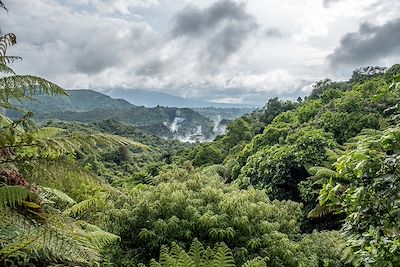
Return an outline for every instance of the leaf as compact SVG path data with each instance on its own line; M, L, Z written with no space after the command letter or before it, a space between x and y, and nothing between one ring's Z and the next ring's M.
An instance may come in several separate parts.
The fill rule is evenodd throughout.
M7 186L9 185L0 187L0 209L2 209L6 207L6 206L15 207L21 205L26 199L35 197L35 195L26 188L21 186Z

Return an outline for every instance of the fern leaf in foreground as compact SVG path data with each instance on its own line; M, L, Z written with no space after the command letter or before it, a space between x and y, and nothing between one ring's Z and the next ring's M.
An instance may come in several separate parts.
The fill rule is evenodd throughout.
M81 214L84 212L88 211L89 209L98 207L104 204L105 202L106 196L105 192L100 194L96 195L93 197L82 201L65 210L62 214L69 216L76 216Z
M51 188L43 187L39 188L42 190L42 197L47 198L54 196L55 197L59 200L63 202L65 202L72 205L77 203L77 202L65 193L59 190Z
M230 250L228 246L223 243L218 244L214 249L205 248L196 238L192 243L188 253L187 253L179 246L175 243L172 244L171 249L165 246L161 247L159 262L153 259L150 262L149 266L152 267L220 267L236 267L232 251ZM267 267L266 260L259 257L245 263L242 267ZM146 267L143 263L138 265L142 267Z
M308 213L307 217L310 218L320 218L325 216L335 211L331 208L327 206L322 206L318 205Z
M215 254L212 267L213 266L216 267L235 267L235 262L231 250L223 243L218 246L217 246L215 250Z
M20 186L3 186L1 187L0 188L0 210L6 207L6 206L15 207L22 204L28 197L34 197L34 194L27 189L27 188Z

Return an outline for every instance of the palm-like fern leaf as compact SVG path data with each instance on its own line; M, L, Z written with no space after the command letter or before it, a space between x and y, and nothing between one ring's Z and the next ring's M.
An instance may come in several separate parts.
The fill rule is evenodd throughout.
M1 0L0 2L0 8L5 9L3 10L7 10L6 6L5 5Z
M90 209L96 208L100 206L105 205L106 195L105 193L100 193L91 198L82 201L65 210L62 214L69 216L76 216L81 214L89 210Z
M28 75L14 75L12 76L4 77L0 78L0 100L5 108L9 108L10 102L10 98L17 101L28 100L32 100L32 97L37 94L60 95L68 95L64 89L55 84L50 82L45 79L36 76Z
M322 206L318 204L315 208L310 211L307 216L309 218L320 218L325 216L335 211L330 207L326 206Z
M82 266L90 266L99 261L100 257L99 250L109 244L117 241L119 237L103 231L99 228L80 221L76 222L68 218L64 218L57 215L43 217L41 224L32 219L28 220L22 216L12 213L0 221L0 239L3 245L0 250L0 265L5 261L19 261L21 257L27 259L31 262L42 262L46 261L62 263L67 263Z
M27 188L20 186L7 186L9 185L0 187L0 209L2 209L6 207L7 206L13 207L21 205L26 199L30 197L34 197L34 194L27 189Z
M235 267L235 262L231 250L223 243L216 247L216 249L212 267L213 266L216 267Z
M204 247L196 238L192 243L189 252L189 254L193 261L195 265L196 266L200 266L202 262L202 259L204 251Z
M328 178L326 179L334 178L336 175L336 171L323 167L313 167L309 169L309 172L313 175L317 176L319 178Z
M14 75L16 74L13 69L12 69L5 64L4 63L0 63L0 73L8 74L12 74ZM1 57L0 59L1 61Z
M22 58L18 56L10 56L6 55L4 56L0 56L0 63L3 64L7 65L16 62L14 61L22 60Z
M0 56L6 56L7 47L15 45L17 41L16 39L16 35L12 33L7 33L9 34L1 35L0 38ZM1 2L0 4L0 8L5 8L4 4Z
M59 200L66 203L71 204L71 205L76 204L76 201L69 196L65 193L59 190L52 188L44 187L42 187L40 188L41 192L40 196L43 198L55 197Z
M258 257L252 260L250 260L243 264L242 267L267 267L267 261L264 259L260 257Z

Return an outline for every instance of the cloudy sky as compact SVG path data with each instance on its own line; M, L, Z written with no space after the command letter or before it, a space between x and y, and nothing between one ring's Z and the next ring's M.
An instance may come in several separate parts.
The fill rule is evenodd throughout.
M134 88L165 92L180 96L220 102L239 103L262 103L272 96L291 97L307 94L313 82L323 78L343 79L348 78L354 68L366 65L376 65L387 66L400 61L400 1L395 0L145 0L4 0L10 12L0 15L1 31L17 33L19 44L9 52L22 56L24 60L13 67L19 72L40 75L67 88L89 88L97 90L112 88Z

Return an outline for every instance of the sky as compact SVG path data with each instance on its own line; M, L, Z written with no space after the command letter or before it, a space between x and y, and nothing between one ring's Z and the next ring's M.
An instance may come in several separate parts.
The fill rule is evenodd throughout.
M209 101L229 103L262 104L270 97L294 98L308 94L314 82L326 78L337 80L348 79L355 68L368 65L389 66L400 61L400 1L394 0L173 0L3 0L9 10L0 15L0 27L3 32L15 32L19 43L10 50L9 54L23 56L23 61L12 65L18 73L40 75L68 89L92 89L100 91L115 88L130 88L164 92L183 97Z

